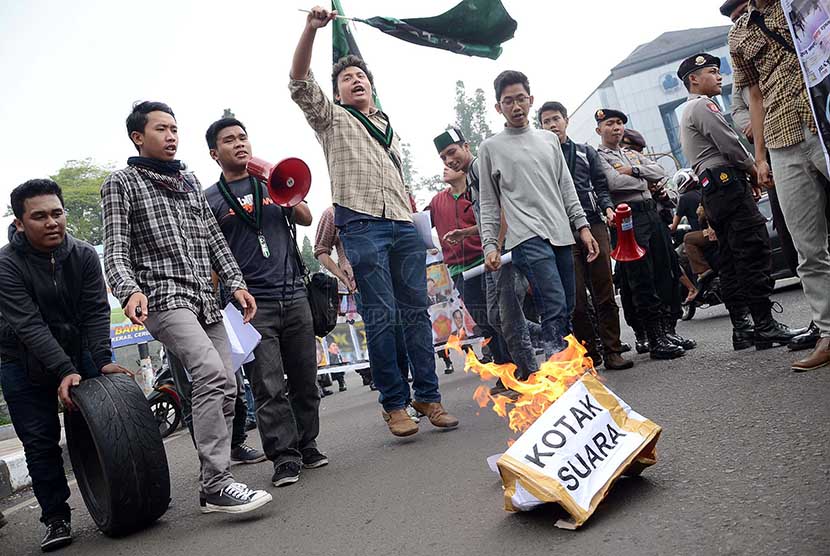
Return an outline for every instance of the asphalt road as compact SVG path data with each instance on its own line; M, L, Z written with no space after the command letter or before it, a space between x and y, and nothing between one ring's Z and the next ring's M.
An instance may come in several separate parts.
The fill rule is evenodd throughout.
M610 387L636 410L665 428L658 446L658 463L638 478L619 481L591 519L577 532L553 527L560 514L554 505L528 513L510 514L503 511L500 480L487 469L485 458L504 449L510 433L505 423L489 410L480 410L471 397L480 378L460 371L441 378L445 405L462 420L458 430L437 432L425 419L417 436L402 440L391 437L382 421L375 396L350 373L349 390L323 399L319 445L330 456L330 466L303 472L299 483L280 489L269 487L275 500L258 512L244 516L201 515L198 510L196 454L187 436L179 435L167 444L173 487L173 501L167 514L152 528L123 539L107 539L96 530L73 483L75 543L60 554L92 556L129 555L256 555L404 554L408 556L518 554L779 554L814 555L830 553L830 476L828 428L830 421L830 368L797 375L788 369L795 355L785 349L731 352L729 319L722 307L699 311L694 320L680 325L679 332L697 339L700 347L678 360L658 363L640 355L633 370L602 373ZM0 555L40 554L38 544L42 532L35 503L18 498L0 503L1 508L17 505L0 535ZM801 291L795 287L775 295L787 307L781 321L804 326L809 320ZM271 465L234 466L236 477L257 488L269 484Z

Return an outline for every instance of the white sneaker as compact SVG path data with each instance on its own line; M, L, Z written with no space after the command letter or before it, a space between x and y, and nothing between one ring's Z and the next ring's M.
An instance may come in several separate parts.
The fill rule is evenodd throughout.
M211 495L209 493L205 498L205 504L201 509L203 513L219 512L230 513L245 513L256 509L264 505L272 500L271 494L263 490L253 490L248 488L245 484L239 483L232 483L227 486L219 493Z

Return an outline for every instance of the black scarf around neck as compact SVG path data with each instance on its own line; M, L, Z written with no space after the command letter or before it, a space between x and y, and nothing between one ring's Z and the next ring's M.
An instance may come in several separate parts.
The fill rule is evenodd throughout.
M167 176L176 176L182 169L181 161L177 160L170 161L166 161L140 156L135 156L128 158L127 165L142 167Z

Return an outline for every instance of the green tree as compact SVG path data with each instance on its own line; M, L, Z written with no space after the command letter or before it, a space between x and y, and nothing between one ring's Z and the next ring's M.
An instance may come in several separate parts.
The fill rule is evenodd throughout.
M233 111L229 108L225 108L223 112L223 118L235 118L235 115Z
M304 236L302 246L301 253L304 263L311 274L320 270L321 266L318 260L314 256L313 250L310 239L306 236Z
M64 201L67 213L67 230L75 237L95 245L101 244L103 240L103 228L101 206L100 187L107 176L113 169L109 166L101 166L94 163L88 158L83 160L69 160L50 178L60 185L63 192ZM6 211L6 216L13 214L10 205Z
M472 152L475 156L482 141L492 135L487 117L485 93L481 88L477 88L472 96L467 96L466 87L463 81L459 80L456 84L455 104L456 120L455 124L461 131L469 143Z

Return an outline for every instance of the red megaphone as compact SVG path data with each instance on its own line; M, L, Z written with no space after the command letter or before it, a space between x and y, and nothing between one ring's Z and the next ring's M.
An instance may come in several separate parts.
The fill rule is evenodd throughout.
M632 215L630 207L626 203L622 203L615 209L615 218L617 237L617 247L611 252L611 257L618 262L628 262L638 260L645 256L646 251L637 244L634 233Z
M251 157L247 163L247 170L249 174L265 182L270 196L274 203L287 208L295 206L304 200L310 189L311 181L311 174L308 165L302 160L298 158L286 158L275 165L257 157Z

